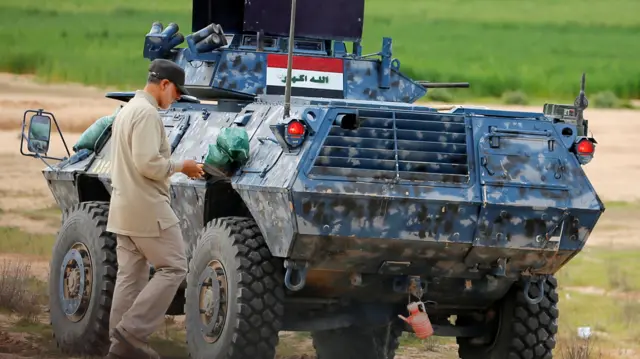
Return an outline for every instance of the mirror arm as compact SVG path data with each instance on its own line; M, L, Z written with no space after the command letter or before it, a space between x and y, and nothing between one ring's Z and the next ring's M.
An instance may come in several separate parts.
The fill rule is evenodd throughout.
M36 115L48 115L53 121L61 138L67 154L67 158L71 156L70 152L59 125L53 113L47 112L42 109L36 111L32 110L28 110L24 112L23 116L22 127L22 138L27 140L27 144L30 144L28 137L26 137L24 133L26 126L27 114L32 113ZM66 158L61 158L46 156L42 156L38 154L25 153L23 147L24 141L21 141L20 147L20 151L23 156L27 156L39 158L44 161L44 158L62 161Z
M40 112L42 113L51 115L51 117L53 120L56 126L58 132L60 136L64 146L67 153L67 157L70 157L71 155L65 140L62 132L53 113L45 112Z
M54 168L48 163L44 160L43 156L42 156L38 153L34 153L33 155L31 154L25 154L28 156L32 156L37 158L41 160L49 169L54 170ZM24 135L24 131L22 134L22 138L26 140L29 146L29 139ZM55 158L46 156L46 158L58 160L62 161L63 159ZM22 150L22 142L21 144L21 152Z

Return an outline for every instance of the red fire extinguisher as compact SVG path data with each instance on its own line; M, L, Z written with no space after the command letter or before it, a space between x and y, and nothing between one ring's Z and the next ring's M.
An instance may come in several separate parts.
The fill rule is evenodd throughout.
M402 315L398 315L400 319L401 319L408 323L413 329L417 337L421 339L424 339L432 335L433 335L434 331L424 305L424 303L420 302L413 302L409 304L408 303L407 308L410 314L408 318L406 318ZM419 309L422 308L422 311Z

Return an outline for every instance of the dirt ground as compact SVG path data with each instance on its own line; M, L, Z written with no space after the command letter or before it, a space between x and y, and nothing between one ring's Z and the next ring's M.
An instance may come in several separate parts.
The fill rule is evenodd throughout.
M104 98L105 90L75 85L43 85L26 76L0 74L0 227L16 226L30 233L55 233L57 224L26 215L30 211L46 208L55 204L46 183L40 172L46 164L37 159L20 156L20 129L24 109L41 109L54 113L62 129L70 151L80 132L97 119L114 111L120 102ZM635 186L640 174L640 161L634 148L637 135L640 131L640 110L614 110L589 108L586 113L591 131L598 143L594 160L584 168L603 201L630 202L640 201L640 188ZM634 212L614 207L606 212L588 242L589 246L623 247L640 246L640 221L637 221L639 210L635 207ZM29 259L35 275L46 281L48 270L48 261L0 253L0 260ZM64 155L64 148L56 135L52 135L52 155ZM513 106L491 106L497 108L540 111L539 107ZM424 356L413 356L410 349L402 358L416 358ZM5 339L2 335L8 335L0 330L0 348ZM15 358L1 354L0 358ZM445 348L446 353L452 348Z

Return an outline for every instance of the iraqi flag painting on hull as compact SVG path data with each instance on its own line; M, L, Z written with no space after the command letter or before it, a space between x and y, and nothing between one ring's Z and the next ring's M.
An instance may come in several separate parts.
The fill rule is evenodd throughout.
M306 56L293 56L291 96L296 96L311 97L344 98L343 60L334 58L325 58ZM267 94L274 95L285 95L288 55L269 54L267 58Z

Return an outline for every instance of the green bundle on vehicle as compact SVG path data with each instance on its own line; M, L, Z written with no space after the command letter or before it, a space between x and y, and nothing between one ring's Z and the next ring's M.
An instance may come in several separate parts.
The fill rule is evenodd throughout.
M205 159L205 165L209 170L212 167L227 173L232 171L236 167L245 164L249 158L249 141L247 132L244 128L234 127L230 127L221 129L215 144L210 144Z
M100 137L112 124L121 108L120 105L114 112L113 114L102 117L97 120L89 127L84 131L77 142L73 147L73 151L77 152L82 149L86 149L91 151L95 151L95 146L97 141Z

